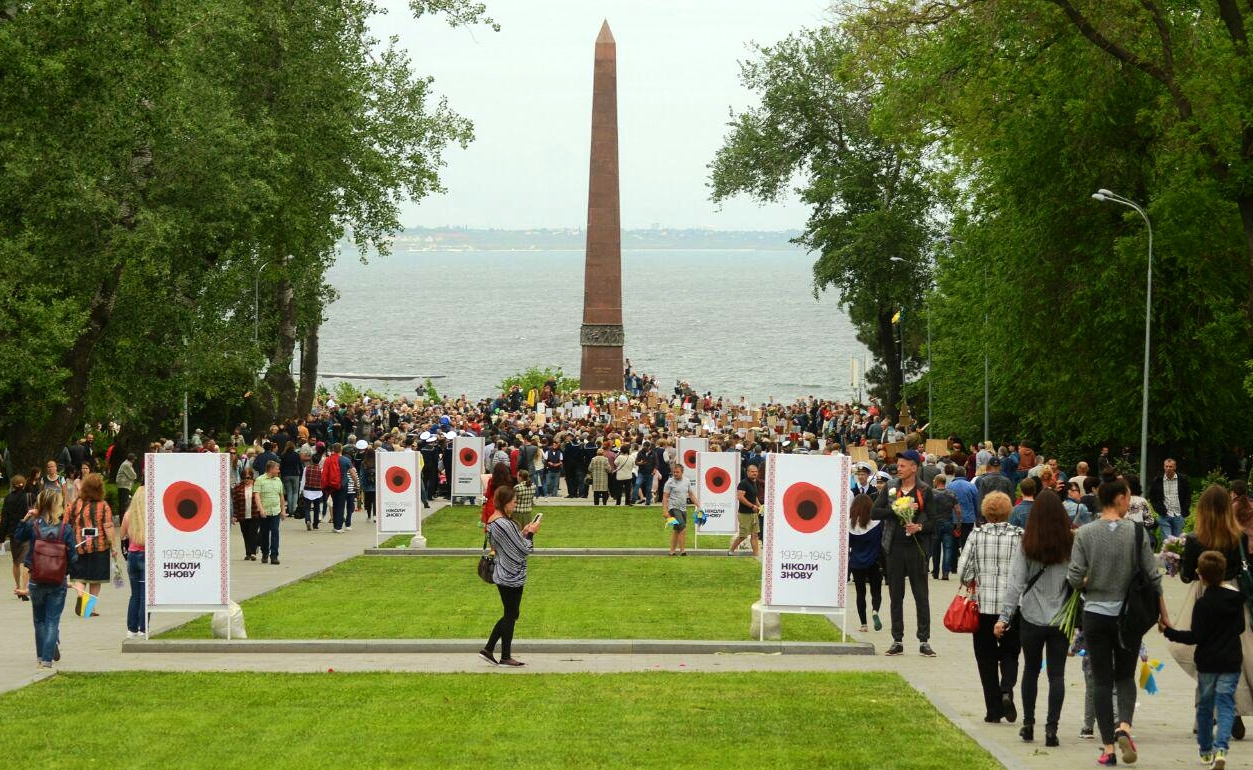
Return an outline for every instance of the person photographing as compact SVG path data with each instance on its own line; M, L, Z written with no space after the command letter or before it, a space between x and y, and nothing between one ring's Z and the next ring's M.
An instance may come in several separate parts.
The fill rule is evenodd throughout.
M516 508L515 489L511 486L501 486L494 491L493 498L494 509L486 524L487 536L496 554L493 578L501 599L503 612L493 628L484 648L479 651L479 656L490 664L519 667L525 664L511 656L511 648L515 626L520 614L520 605L527 577L527 557L533 550L533 537L540 527L542 514L521 529L511 518ZM498 662L494 654L498 640L501 646L501 656Z

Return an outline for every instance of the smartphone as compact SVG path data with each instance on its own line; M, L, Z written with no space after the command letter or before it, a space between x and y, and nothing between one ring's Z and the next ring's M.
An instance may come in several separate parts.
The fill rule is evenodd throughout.
M86 538L90 538L98 536L98 529L95 527L84 527L81 531L82 537Z
M536 514L533 519L531 523L537 523L541 522L543 517L543 512Z

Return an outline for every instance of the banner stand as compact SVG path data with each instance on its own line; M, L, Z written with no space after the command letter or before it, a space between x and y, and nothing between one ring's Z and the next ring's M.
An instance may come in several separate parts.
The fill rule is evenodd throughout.
M376 453L375 549L379 548L384 539L400 535L412 535L407 548L424 548L426 543L422 535L423 509L421 503L421 483L424 460L420 454L407 450L399 452ZM396 529L386 528L395 525Z
M837 614L841 615L841 623L840 628L843 641L847 641L847 609L815 608L799 606L778 605L776 606L759 606L758 610L762 616L762 621L759 625L759 641L764 641L765 628L764 615L769 614L775 615L790 614L817 614L827 616Z

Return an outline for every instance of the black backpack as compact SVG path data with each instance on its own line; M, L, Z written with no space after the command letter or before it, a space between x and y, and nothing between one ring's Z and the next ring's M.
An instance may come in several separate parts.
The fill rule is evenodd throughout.
M1125 650L1134 649L1138 651L1143 635L1158 622L1160 610L1158 595L1149 579L1144 574L1141 555L1145 529L1138 523L1133 522L1135 529L1135 552L1133 558L1135 569L1129 583L1118 618L1118 632L1119 646Z

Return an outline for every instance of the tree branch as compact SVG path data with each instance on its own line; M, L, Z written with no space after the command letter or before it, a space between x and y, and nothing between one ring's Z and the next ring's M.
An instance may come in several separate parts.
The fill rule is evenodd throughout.
M1243 55L1247 55L1247 46L1248 42L1242 13L1234 0L1217 0L1217 5L1220 15L1224 22L1237 51ZM1250 2L1251 8L1253 10L1253 2Z

